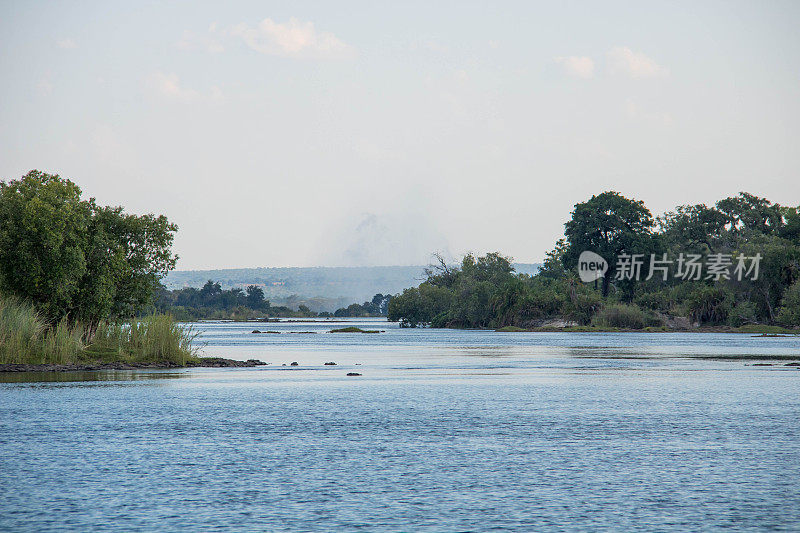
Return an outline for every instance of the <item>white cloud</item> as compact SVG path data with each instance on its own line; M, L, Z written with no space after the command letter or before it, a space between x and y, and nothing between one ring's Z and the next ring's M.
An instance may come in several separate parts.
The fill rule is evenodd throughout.
M558 57L554 58L555 62L560 64L568 74L579 78L588 79L593 77L594 71L594 63L591 58L583 56L567 56L565 57Z
M163 97L183 102L210 101L219 101L225 98L222 92L218 87L212 87L208 93L204 93L181 85L179 77L173 73L167 74L160 72L155 72L149 78L148 83L151 89L158 94Z
M65 49L73 49L77 48L77 44L74 40L69 38L65 38L56 42L58 48Z
M665 77L669 75L669 70L655 62L654 60L641 53L634 52L630 48L618 46L611 49L608 53L609 65L612 72L621 72L633 78L652 78Z
M295 18L291 18L287 23L277 23L267 17L255 27L242 23L230 29L230 34L243 40L248 47L262 54L295 57L311 57L322 58L343 57L351 55L353 51L352 47L346 44L331 33L316 30L312 22L302 22Z

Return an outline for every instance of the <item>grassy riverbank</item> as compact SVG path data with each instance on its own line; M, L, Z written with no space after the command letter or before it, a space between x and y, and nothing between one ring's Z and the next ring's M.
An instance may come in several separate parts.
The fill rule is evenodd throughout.
M69 324L65 319L54 325L48 324L44 317L30 304L14 299L1 299L0 304L0 364L11 365L65 365L107 363L146 364L162 364L174 366L184 366L197 360L196 333L192 328L180 325L169 315L162 314L152 315L140 320L127 323L102 322L89 340L86 327L81 324Z

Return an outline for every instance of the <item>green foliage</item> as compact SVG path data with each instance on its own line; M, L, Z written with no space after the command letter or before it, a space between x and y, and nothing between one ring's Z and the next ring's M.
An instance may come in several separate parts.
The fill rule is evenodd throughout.
M482 257L466 256L460 266L436 265L428 270L428 279L417 288L406 289L403 293L392 298L389 304L388 320L399 321L404 328L417 326L477 328L529 327L550 317L561 315L584 324L589 322L600 303L600 296L598 292L573 280L564 280L541 276L532 277L515 273L508 258L494 252Z
M35 170L20 179L0 183L0 292L31 302L51 326L66 318L71 324L79 321L88 325L90 335L99 321L108 317L129 317L147 305L160 278L173 268L177 258L171 254L171 245L177 227L162 216L147 215L137 216L124 213L121 207L99 207L93 199L81 200L81 190L71 181Z
M569 299L565 300L561 310L561 315L570 320L577 322L582 325L586 325L590 323L595 314L601 307L601 296L597 291L578 290L572 289L569 294Z
M332 315L336 317L365 317L386 316L388 312L388 306L392 296L379 293L374 295L371 301L367 301L362 304L352 304L345 308L339 308Z
M361 328L353 326L348 327L330 330L330 333L380 333L380 330L365 330Z
M247 306L253 309L259 309L265 307L265 303L267 303L267 308L269 303L265 301L264 292L262 288L251 284L246 287L246 294Z
M800 281L796 281L786 289L781 303L781 307L778 316L778 321L782 324L788 326L800 326Z
M655 325L655 321L636 305L619 303L605 306L597 313L593 320L594 325L606 328L637 329L644 329L645 327Z
M396 296L389 302L388 317L389 321L400 321L401 327L416 327L420 325L430 325L435 318L446 313L453 298L452 292L446 288L433 285L424 281L418 288L405 289L402 294Z
M721 240L728 218L725 214L702 204L696 205L678 206L675 211L668 212L658 218L658 223L666 246L677 246L683 253L714 253L722 244Z
M577 265L580 254L584 251L593 251L608 261L609 268L602 280L603 296L607 295L617 266L617 256L624 253L649 253L656 250L656 244L653 239L652 232L654 221L651 214L642 201L628 199L617 192L609 191L594 196L588 201L576 204L571 218L565 225L566 247L563 252L562 259L566 269L574 269Z
M747 193L721 200L711 207L702 204L680 206L658 218L658 232L650 212L641 201L631 200L615 192L605 192L576 205L571 218L565 225L565 238L558 241L536 276L515 274L508 259L496 253L478 258L468 254L459 266L447 265L442 258L427 270L427 281L395 297L389 307L389 320L399 320L403 326L427 325L441 327L536 329L553 317L579 323L570 330L627 329L685 327L689 324L747 327L756 323L799 324L800 281L800 208L784 207ZM649 263L643 260L640 280L616 280L616 257L622 253L649 255L667 253L673 260L681 254L698 254L703 264L710 253L730 255L735 266L737 256L761 257L757 280L751 273L738 278L732 269L730 278L686 280L678 278L674 262L665 279L658 273L647 281ZM575 268L581 251L592 250L609 261L609 270L601 281L602 292L576 279Z
M495 330L498 332L525 332L530 330L527 330L527 329L515 326L504 326Z
M99 323L92 345L86 346L82 340L85 335L85 328L80 324L70 324L65 318L54 325L49 324L33 305L13 298L0 299L0 364L66 364L91 363L100 360L107 362L167 363L182 366L196 355L197 349L194 344L197 334L191 328L177 324L169 315L154 315L132 323Z
M735 303L728 314L728 324L734 327L739 327L758 322L757 311L755 304L744 300L743 302Z
M81 191L73 182L33 170L21 179L0 184L0 292L33 301L43 314L56 322L76 306L79 286L87 271L86 254L90 207L80 199Z
M263 291L260 287L253 285L248 286L245 292L238 288L223 290L219 282L209 280L199 289L192 287L169 291L162 286L158 289L154 305L155 310L160 313L171 314L180 320L190 321L204 319L216 319L249 320L261 318L268 316L274 316L282 310L289 312L291 317L295 314L286 308L275 308L263 296Z
M83 330L79 327L71 327L64 319L51 328L39 311L32 305L12 298L0 299L0 364L63 364L77 361L84 347L82 341Z
M196 357L198 349L194 344L198 333L190 326L186 327L176 323L172 316L164 314L149 315L141 320L125 323L100 323L93 343L90 349L95 355L116 361L123 361L141 363L163 363L183 366Z
M686 303L688 314L694 321L702 323L715 324L720 324L725 323L731 310L733 303L733 296L731 292L723 287L715 286L699 286L688 295Z

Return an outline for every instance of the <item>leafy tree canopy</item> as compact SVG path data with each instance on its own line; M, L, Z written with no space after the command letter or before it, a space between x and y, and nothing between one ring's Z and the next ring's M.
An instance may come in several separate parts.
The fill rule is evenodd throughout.
M82 200L80 188L68 179L34 170L19 179L0 183L0 292L29 300L50 320L55 322L63 318L73 321L82 320L93 326L106 317L130 317L150 302L159 281L175 265L177 257L172 254L171 248L177 227L163 216L126 214L121 207L98 206L93 198Z
M603 294L608 295L610 282L616 269L616 257L623 253L643 253L653 249L652 232L655 223L651 214L642 201L629 199L614 191L609 191L593 196L590 200L575 205L571 220L565 224L566 249L563 255L564 264L569 269L575 269L580 255L583 251L593 251L608 261L609 267L603 279Z

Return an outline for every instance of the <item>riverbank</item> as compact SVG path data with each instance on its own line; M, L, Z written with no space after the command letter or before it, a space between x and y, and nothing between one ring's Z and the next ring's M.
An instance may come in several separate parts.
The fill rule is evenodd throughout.
M168 361L160 362L106 362L63 364L0 364L0 373L5 372L64 372L85 371L118 370L165 369L190 368L218 368L253 367L264 366L268 364L262 361L253 359L244 361L215 357L202 357L188 361L183 365Z

